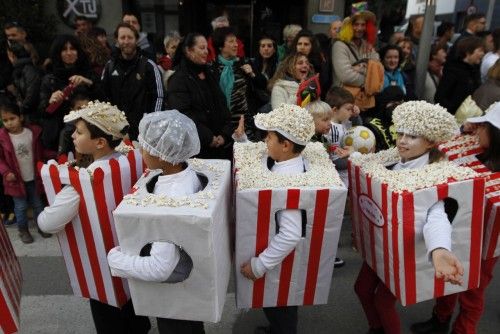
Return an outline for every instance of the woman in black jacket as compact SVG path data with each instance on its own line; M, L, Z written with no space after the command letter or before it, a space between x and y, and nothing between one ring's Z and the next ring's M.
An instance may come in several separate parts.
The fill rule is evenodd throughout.
M225 98L213 73L207 69L207 58L208 52L206 39L203 35L196 33L190 33L184 39L176 52L173 62L175 72L168 81L166 100L166 104L169 109L176 109L190 117L196 125L201 145L199 158L221 158L230 159L232 151L232 137L231 115L227 106Z
M263 34L260 38L258 42L259 51L252 63L252 68L255 75L252 79L253 88L253 92L255 99L256 107L259 112L263 112L262 107L268 103L270 107L270 100L271 96L270 92L267 88L268 82L273 76L276 71L278 64L277 44L275 39L269 35Z
M41 119L42 129L42 142L45 148L52 150L58 150L59 135L64 125L63 118L70 110L68 99L73 87L82 85L87 87L93 91L97 90L96 85L98 79L95 73L92 69L86 55L82 49L78 40L75 36L69 35L60 35L53 42L51 48L51 70L43 77L40 90L40 100L38 111ZM60 105L51 109L47 111L49 105L55 106Z
M38 106L41 80L41 75L38 69L33 64L30 53L24 44L12 42L7 45L7 54L10 61L13 66L12 81L16 90L16 100L21 112L25 118L33 118L32 115L35 114Z
M477 37L472 36L463 38L458 42L456 50L456 58L448 60L445 64L443 70L443 75L440 81L434 98L435 102L446 108L451 114L455 114L458 108L464 100L476 90L481 85L479 66L484 55L484 48L482 40Z

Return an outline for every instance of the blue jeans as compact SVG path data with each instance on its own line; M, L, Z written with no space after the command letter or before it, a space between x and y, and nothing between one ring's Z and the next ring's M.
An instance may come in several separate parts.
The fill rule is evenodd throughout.
M33 214L35 222L38 216L44 209L44 205L41 199L36 192L35 181L24 182L27 197L13 197L14 205L14 212L16 216L17 221L18 229L28 228L28 223L27 210L29 204L33 209Z

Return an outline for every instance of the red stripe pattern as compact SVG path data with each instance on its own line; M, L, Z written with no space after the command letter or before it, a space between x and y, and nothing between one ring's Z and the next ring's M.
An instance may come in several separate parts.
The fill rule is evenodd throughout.
M63 165L48 164L41 167L41 175L49 202L52 203L64 184L71 184L80 196L80 203L78 215L66 225L64 230L58 233L58 240L60 244L74 293L78 296L95 299L113 306L120 307L130 298L126 281L112 276L107 265L107 252L117 244L114 222L112 212L120 202L124 194L129 193L134 185L130 182L142 173L143 164L141 156L135 151L131 151L127 157L123 156L116 160L112 159L96 168L91 175L84 169L79 170Z
M485 199L484 226L482 257L485 260L500 256L500 185L500 172L491 172L482 162L477 159L477 155L483 151L473 136L460 136L440 146L440 150L444 152L449 160L453 161L462 166L466 166L471 168L482 175L486 180L484 195ZM475 236L476 240L479 238Z
M236 192L236 259L235 263L238 268L252 257L257 256L268 247L270 241L276 234L276 213L285 209L297 209L305 211L306 219L305 234L295 249L284 259L282 263L266 273L263 277L253 282L245 278L241 274L237 274L237 307L242 308L254 308L299 305L327 304L333 268L345 203L346 188L308 189L300 189L246 190Z
M482 217L483 200L480 198L484 188L484 178L478 178L462 181L451 181L445 184L409 192L396 193L389 190L389 185L382 183L375 177L367 177L360 166L351 165L352 184L351 193L351 202L361 213L353 213L352 217L358 245L366 245L364 259L378 274L381 279L400 301L402 305L410 305L423 301L477 287L481 252L482 219L476 217ZM423 237L423 227L426 221L428 209L436 202L448 197L456 199L460 208L452 223L452 250L464 266L464 286L458 287L436 279L432 265L428 257ZM379 215L383 217L383 221L376 220ZM374 202L370 205L364 204L369 200Z
M0 227L0 332L8 334L15 333L19 330L19 316L21 296L22 278L21 268L9 239L7 232L2 224Z

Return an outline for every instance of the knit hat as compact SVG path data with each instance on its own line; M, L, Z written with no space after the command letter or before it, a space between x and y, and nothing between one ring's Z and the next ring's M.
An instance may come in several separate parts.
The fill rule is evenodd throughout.
M475 117L467 119L467 122L474 123L478 123L487 122L491 124L497 128L498 129L500 129L500 102L494 102L485 112L485 116Z
M282 104L279 107L266 114L260 113L256 115L254 121L257 128L269 131L276 131L294 143L301 145L306 145L314 134L315 128L313 118L307 110L296 105Z
M199 153L200 149L200 143L196 126L190 118L176 110L168 110L164 111L159 111L147 114L143 117L139 124L139 131L138 140L141 147L151 155L173 164L177 164L183 162Z
M410 101L401 104L394 109L393 114L393 121L396 131L407 134L417 136L421 136L433 142L440 142L448 140L459 131L455 118L444 108L439 105L431 104L425 101Z
M119 110L117 107L112 105L108 102L101 102L96 100L90 102L84 107L80 109L71 111L68 115L64 116L64 123L71 123L76 121L82 119L95 126L107 134L112 136L113 140L116 140L124 138L128 131L129 125L124 112Z

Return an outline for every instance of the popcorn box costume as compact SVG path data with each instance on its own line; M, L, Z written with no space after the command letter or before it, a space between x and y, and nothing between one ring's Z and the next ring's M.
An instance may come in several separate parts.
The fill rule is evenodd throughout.
M236 190L236 286L237 308L255 308L281 306L327 304L335 256L339 238L347 191L330 161L321 143L309 143L302 153L306 172L292 176L273 173L266 166L267 155L266 146L263 142L257 143L235 143L234 148ZM268 245L269 240L278 232L279 227L276 221L277 212L284 209L299 209L304 210L306 219L302 223L302 239L294 250L276 267L254 282L238 274L240 266L254 256L258 256Z
M16 333L19 329L19 317L21 296L22 278L21 268L3 223L0 227L0 316L0 333L4 334Z
M206 187L201 191L188 196L172 197L147 193L146 185L156 173L151 172L143 176L134 187L133 194L127 195L114 212L117 232L122 252L130 254L138 254L144 245L153 241L168 241L182 247L193 261L192 271L186 280L175 284L148 282L129 278L130 291L136 314L186 320L217 322L221 319L230 274L231 262L229 234L230 176L230 162L225 160L207 160L193 159L188 161L189 166L199 174L209 179Z
M132 150L125 156L107 161L104 167L96 168L92 174L85 168L76 169L68 165L58 165L53 161L41 166L41 174L49 204L54 202L56 194L61 190L63 185L71 184L80 196L79 214L57 234L58 239L66 265L74 294L86 298L91 298L113 306L121 307L129 300L129 293L126 280L111 276L107 261L107 254L111 248L118 244L112 212L120 202L125 194L128 194L143 171L143 165L142 158L138 150Z
M469 135L462 135L456 137L449 141L444 143L439 146L440 150L445 153L448 159L461 166L469 167L474 170L486 179L485 190L485 195L486 201L485 205L484 228L484 236L482 254L482 259L485 260L500 256L500 172L491 172L476 156L484 151L478 144L477 137Z
M400 160L396 148L374 154L355 157L349 161L349 176L352 187L351 192L352 220L357 246L366 261L379 277L404 306L477 287L479 282L482 230L482 216L484 192L484 180L470 169L458 167L448 162L433 163L422 168L393 171L386 168ZM423 237L423 226L426 222L428 209L435 203L448 197L455 199L458 203L458 211L452 222L452 250L464 267L463 286L444 284L443 280L435 278L434 269L429 259Z

